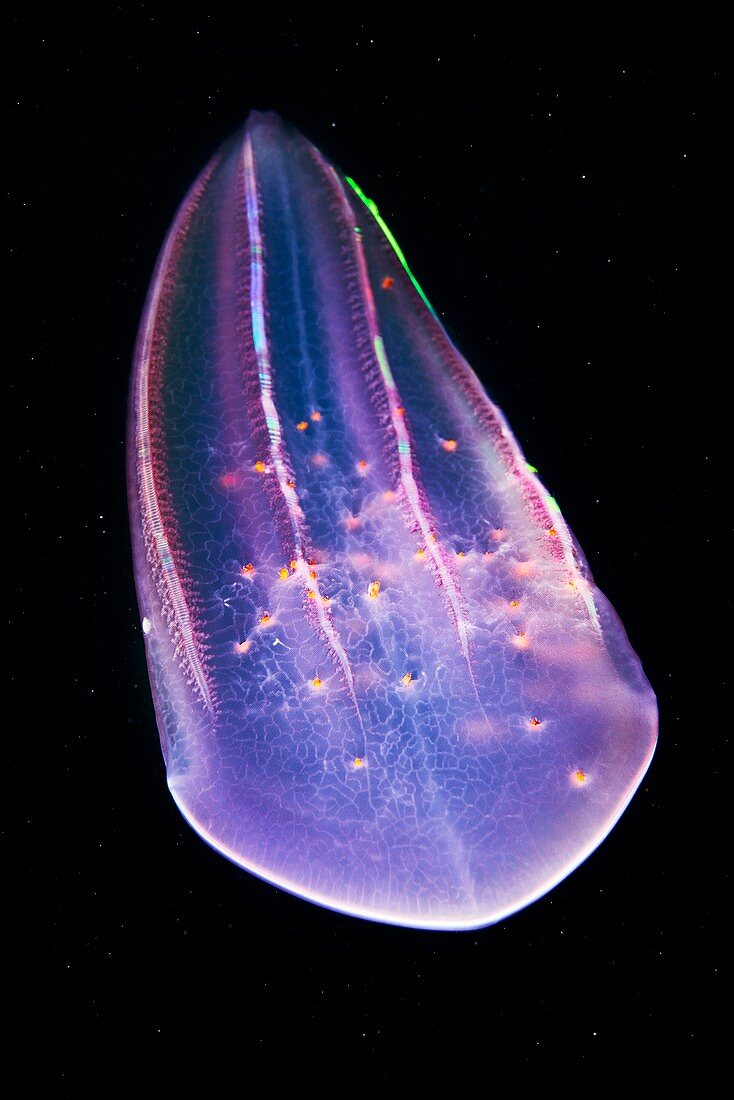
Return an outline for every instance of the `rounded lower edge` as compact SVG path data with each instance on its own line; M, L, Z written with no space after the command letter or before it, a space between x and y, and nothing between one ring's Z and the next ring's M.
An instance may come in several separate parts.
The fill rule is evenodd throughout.
M656 742L653 742L651 749L625 799L615 814L579 853L543 884L511 904L483 915L475 915L468 919L410 916L373 909L356 904L340 903L334 899L297 885L287 879L266 871L253 862L248 861L216 839L190 812L169 783L171 794L178 808L187 822L209 846L236 865L266 882L295 896L338 913L379 923L427 931L471 931L498 923L529 905L553 889L587 859L609 834L627 807L647 771L655 751Z

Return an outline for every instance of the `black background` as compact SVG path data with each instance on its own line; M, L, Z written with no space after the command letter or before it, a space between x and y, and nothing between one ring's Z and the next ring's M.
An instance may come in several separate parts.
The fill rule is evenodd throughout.
M115 1048L104 1070L108 1083L145 1054L173 1087L200 1066L237 1071L243 1092L263 1070L275 1087L289 1068L309 1086L349 1087L445 1070L460 1088L470 1068L497 1094L500 1068L517 1080L530 1068L572 1087L649 1067L715 1067L720 1053L716 1000L721 968L721 755L731 716L725 699L726 623L731 607L721 540L729 525L722 448L727 429L719 371L730 372L723 352L721 98L716 25L626 16L613 9L561 7L540 25L530 8L504 18L459 7L410 19L352 4L177 9L130 3L87 16L66 12L55 21L31 8L9 20L6 67L11 72L6 173L11 225L6 303L19 344L8 344L6 411L11 680L18 706L6 737L7 796L21 796L4 833L22 876L8 908L22 919L7 948L24 973L14 1017L38 1053L25 1066L51 1075L51 1095L79 1095L97 1051ZM157 252L183 193L207 159L253 108L278 110L374 196L444 323L490 391L584 547L598 583L617 608L660 701L661 734L650 772L621 822L597 852L549 895L496 927L460 934L419 932L368 923L320 909L246 875L213 852L183 823L167 792L147 680L128 546L124 465L127 386L136 329ZM334 1076L341 1057L352 1076Z

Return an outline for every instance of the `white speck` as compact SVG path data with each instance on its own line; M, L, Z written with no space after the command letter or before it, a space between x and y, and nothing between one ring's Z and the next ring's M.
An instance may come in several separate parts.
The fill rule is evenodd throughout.
M152 628L152 623L150 619L145 616L142 621L142 629L144 634L147 635L151 632Z

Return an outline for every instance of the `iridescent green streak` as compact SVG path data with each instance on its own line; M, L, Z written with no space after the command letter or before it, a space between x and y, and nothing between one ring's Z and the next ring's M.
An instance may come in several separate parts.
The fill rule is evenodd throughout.
M438 317L426 296L423 290L411 271L400 247L381 216L375 202L366 196L357 183L346 175L346 180L370 212L387 239L401 264L416 290L434 318L439 321Z
M393 389L395 385L391 370L384 348L384 341L380 335L374 337L374 346L379 365L384 378L386 382Z

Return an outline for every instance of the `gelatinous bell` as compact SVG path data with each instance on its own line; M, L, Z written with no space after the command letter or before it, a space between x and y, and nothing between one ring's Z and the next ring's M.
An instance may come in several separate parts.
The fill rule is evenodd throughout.
M656 738L656 701L618 619L597 587L556 505L527 463L501 414L450 341L371 199L274 115L252 115L246 127L218 152L184 199L161 253L142 321L132 387L129 457L131 519L141 619L170 789L185 817L212 846L249 871L319 904L371 919L419 927L460 929L496 922L546 892L595 849L621 814L649 764Z

